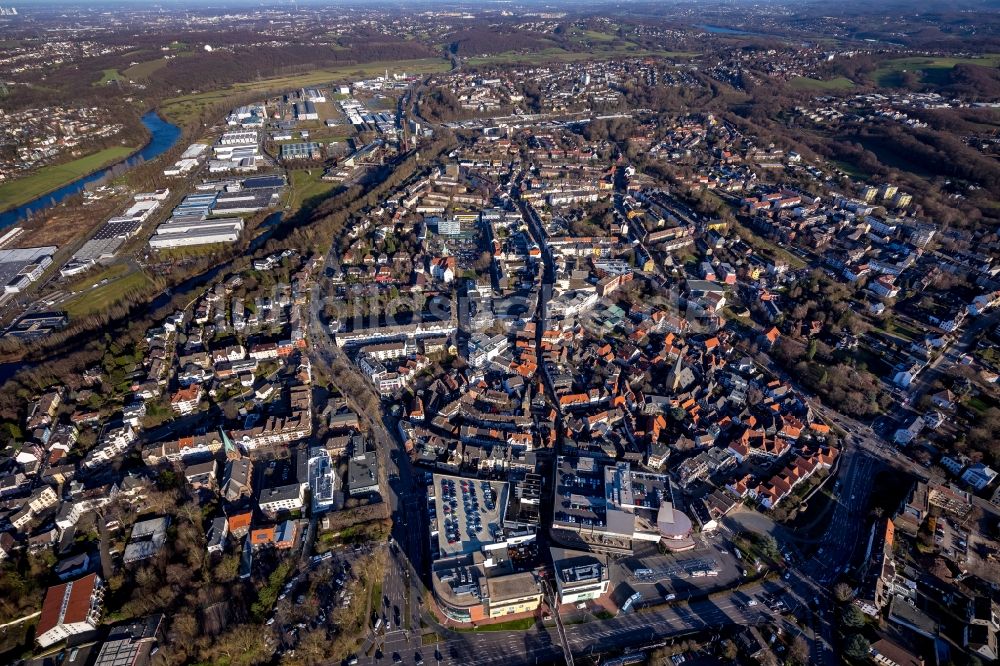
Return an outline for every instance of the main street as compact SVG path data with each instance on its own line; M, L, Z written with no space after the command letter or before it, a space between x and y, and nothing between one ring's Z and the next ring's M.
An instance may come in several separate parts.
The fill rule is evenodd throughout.
M732 593L720 595L713 599L674 605L619 616L615 618L567 626L566 633L574 655L605 653L666 640L700 631L739 625L757 624L777 618L760 603L750 607L746 602L768 590L777 590L777 585L755 584ZM524 631L492 631L460 632L443 630L440 641L420 649L423 661L450 665L485 666L490 664L533 663L557 661L562 658L562 650L553 628L539 628ZM362 658L361 663L374 664L380 663L372 658ZM412 663L405 654L399 653L405 663Z

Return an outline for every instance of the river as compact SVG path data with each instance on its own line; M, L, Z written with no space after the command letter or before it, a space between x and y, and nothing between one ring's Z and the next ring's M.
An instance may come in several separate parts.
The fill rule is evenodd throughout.
M8 227L23 220L30 214L37 213L82 191L87 185L103 178L119 165L133 166L140 162L154 159L174 146L180 138L182 133L180 128L166 121L154 112L151 111L142 116L141 121L151 134L151 138L143 148L125 160L73 181L16 208L0 213L0 228Z
M695 26L710 33L728 35L749 35L758 34L741 30L708 24L702 24Z

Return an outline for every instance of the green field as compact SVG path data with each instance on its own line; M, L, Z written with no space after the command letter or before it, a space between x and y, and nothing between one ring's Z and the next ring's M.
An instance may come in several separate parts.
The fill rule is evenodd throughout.
M964 401L965 406L981 415L993 406L994 406L986 396L970 396Z
M212 243L189 246L184 246L173 248L165 248L151 249L156 255L159 260L164 261L170 260L175 261L179 261L200 258L213 255L222 251L227 247L227 243Z
M611 42L619 38L617 32L617 26L612 26L605 30L599 30L589 29L583 30L575 27L569 34L569 39L577 43L586 43L599 44Z
M873 79L879 86L888 87L901 86L903 73L909 71L918 73L922 82L930 84L939 84L946 83L951 70L958 64L970 64L996 68L1000 64L1000 54L992 54L979 58L919 57L902 58L883 61L873 73Z
M795 77L789 81L789 85L793 88L803 90L814 90L818 91L835 90L846 90L854 87L854 83L845 77L838 77L827 80L822 80L806 77Z
M482 632L505 631L526 631L530 629L535 625L536 621L535 617L529 617L492 624L485 624L474 628L464 627L452 629L461 632Z
M591 30L586 30L581 33L581 35L584 39L595 42L607 42L612 41L617 38L616 35L608 33Z
M122 276L129 271L127 264L114 264L96 272L90 273L66 286L68 291L75 292L87 289L103 280L112 280Z
M841 160L831 160L832 164L850 176L861 179L870 178L872 174L859 168L857 165Z
M299 210L303 204L312 198L326 193L335 188L338 184L321 180L324 170L321 166L315 168L304 170L297 169L289 171L289 204L293 213Z
M128 146L113 146L76 160L56 165L45 166L22 178L0 184L0 212L25 203L54 190L74 180L128 157L136 149Z
M131 80L144 79L148 78L154 73L168 64L168 60L161 58L153 60L138 63L127 68L123 73L126 78Z
M123 80L124 78L118 70L114 68L110 68L102 71L102 77L93 85L105 85L110 82Z
M130 293L144 289L149 285L149 281L144 273L136 271L78 295L62 304L62 308L72 317L84 316L93 313L102 311L121 300Z
M801 269L806 267L806 262L799 256L779 246L770 240L763 237L746 227L739 225L744 232L741 236L745 241L766 257L772 260L783 260L788 263L789 267L793 269Z
M228 105L233 98L249 93L276 93L286 90L354 78L368 77L383 73L387 68L391 73L404 71L409 74L422 74L443 72L450 70L450 63L437 57L423 59L375 62L314 70L303 74L265 79L253 82L239 83L220 90L186 95L166 100L160 108L161 113L171 121L184 122L198 116L206 109L218 104Z

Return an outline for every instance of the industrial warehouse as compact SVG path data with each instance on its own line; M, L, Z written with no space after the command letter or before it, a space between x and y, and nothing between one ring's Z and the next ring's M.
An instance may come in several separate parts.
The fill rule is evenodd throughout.
M0 281L4 286L4 292L8 294L19 292L40 277L45 270L52 262L52 256L57 248L53 246L42 247L0 250Z
M149 241L149 247L155 250L222 243L232 243L238 240L244 228L244 219L233 214L251 214L278 205L286 180L281 176L261 176L237 180L226 180L206 182L196 187L197 191L187 196L173 210L170 219L159 225Z
M153 192L134 195L134 203L122 215L108 219L74 254L72 258L60 271L61 276L67 277L84 272L97 263L112 260L123 243L135 235L149 218L169 196L171 190L166 189Z

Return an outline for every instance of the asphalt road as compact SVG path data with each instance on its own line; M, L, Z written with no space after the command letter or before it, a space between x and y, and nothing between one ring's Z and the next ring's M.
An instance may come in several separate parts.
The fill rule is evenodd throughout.
M566 633L574 655L596 654L649 643L723 626L754 624L775 618L762 602L752 608L745 602L765 591L762 585L753 585L716 599L664 607L648 612L626 614L612 619L567 626ZM562 649L556 638L554 628L537 628L526 631L511 631L447 632L438 643L398 651L403 664L415 664L414 652L419 652L426 664L481 666L492 664L530 664L561 659ZM366 664L392 663L393 651L388 651L381 661L363 657L360 661ZM399 642L386 640L389 647L395 647Z

